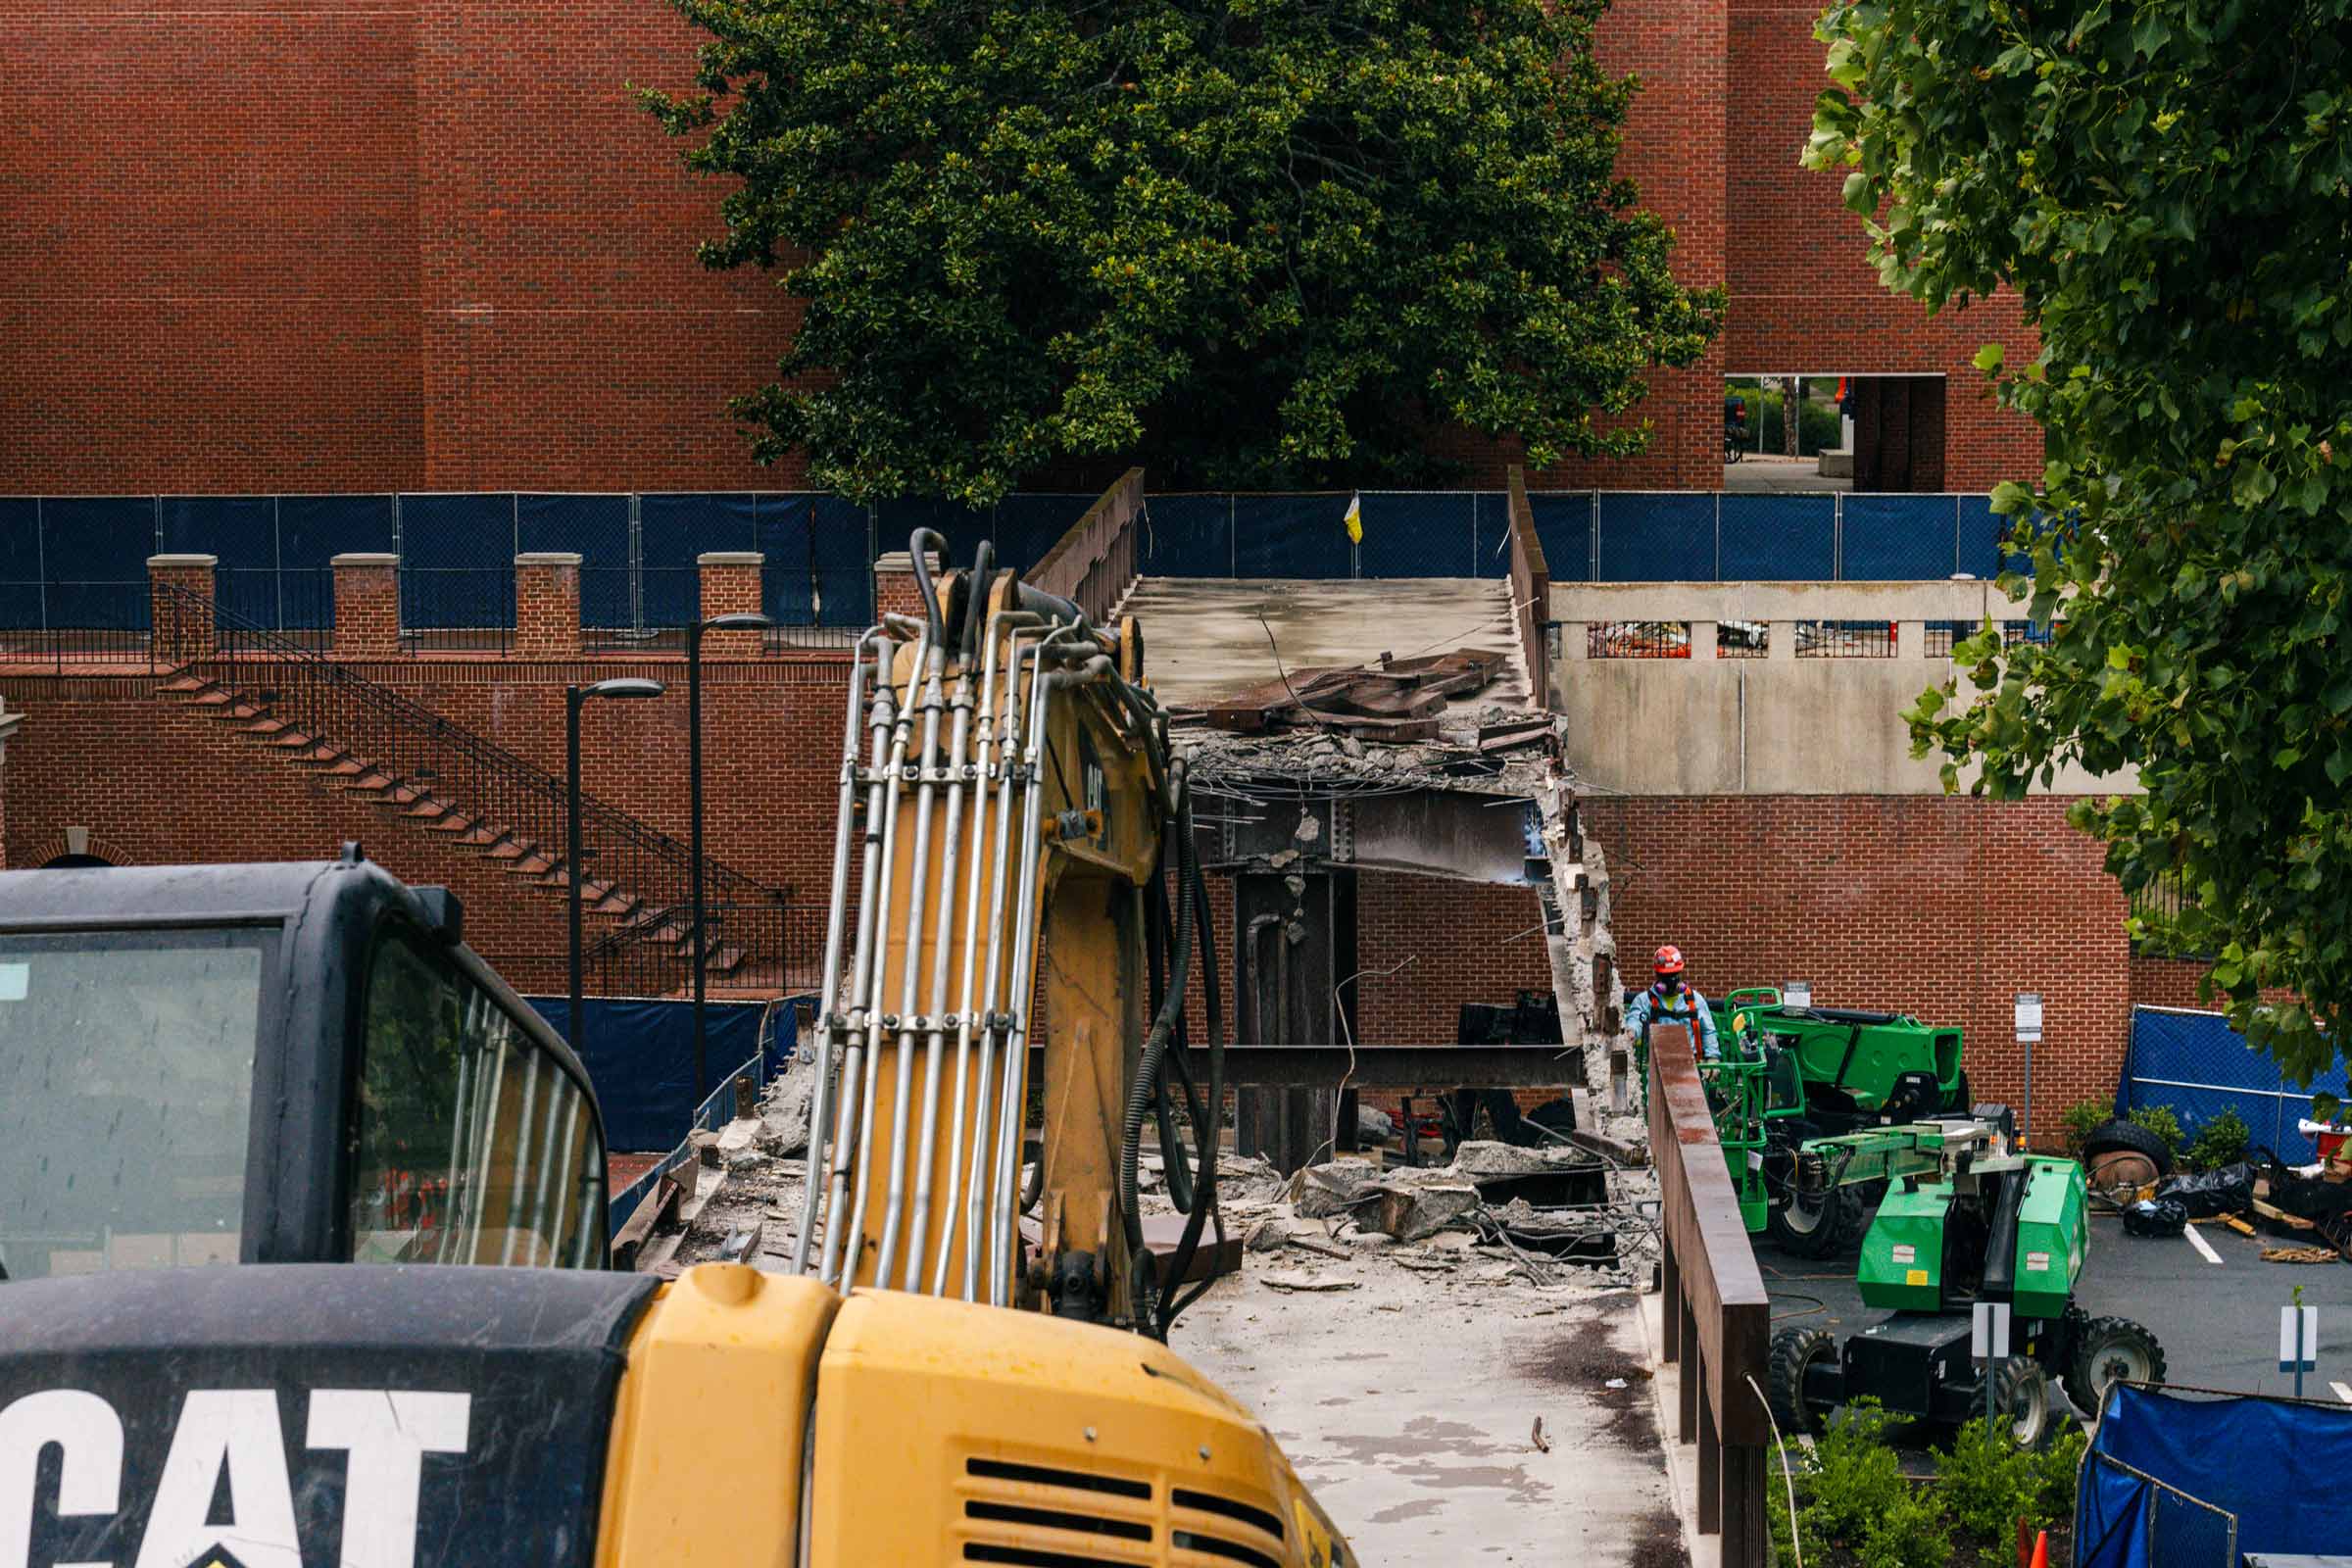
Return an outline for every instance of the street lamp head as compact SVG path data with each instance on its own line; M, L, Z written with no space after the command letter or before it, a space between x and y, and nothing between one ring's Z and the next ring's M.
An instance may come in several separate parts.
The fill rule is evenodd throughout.
M666 688L662 682L647 678L621 677L598 681L579 689L583 698L641 699L659 698L664 694Z
M745 630L765 628L774 625L773 619L764 613L754 612L724 613L705 620L701 624L705 630Z

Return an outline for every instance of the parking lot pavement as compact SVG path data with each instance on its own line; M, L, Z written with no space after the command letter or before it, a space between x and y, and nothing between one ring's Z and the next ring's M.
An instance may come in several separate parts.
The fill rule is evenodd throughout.
M2186 1238L2142 1239L2126 1236L2117 1218L2100 1214L2092 1219L2091 1248L2078 1295L2084 1311L2134 1318L2154 1332L2166 1354L2169 1383L2237 1392L2291 1393L2292 1377L2277 1370L2278 1311L2303 1286L2303 1303L2320 1307L2318 1370L2305 1376L2306 1397L2341 1397L2330 1387L2339 1382L2352 1392L2352 1265L2263 1263L2262 1248L2298 1245L2294 1238L2248 1239L2216 1224L2195 1227L2222 1262L2209 1263ZM1774 1329L1820 1326L1840 1334L1856 1332L1884 1314L1863 1304L1854 1282L1854 1257L1829 1262L1790 1257L1758 1236L1755 1250L1774 1303Z

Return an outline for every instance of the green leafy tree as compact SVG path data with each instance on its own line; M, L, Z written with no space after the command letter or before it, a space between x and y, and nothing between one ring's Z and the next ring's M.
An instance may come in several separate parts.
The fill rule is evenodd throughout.
M991 7L960 0L672 0L705 32L696 93L641 93L698 173L728 176L723 234L701 247L706 265L772 267L806 311L774 383L736 400L763 461L804 450L814 481L859 498L927 493L986 505L1031 470L1058 461L1135 455L1170 484L1272 484L1427 475L1426 433L1434 420L1524 438L1530 464L1640 450L1647 432L1627 418L1650 366L1692 364L1719 327L1720 299L1678 287L1667 267L1671 234L1613 172L1632 85L1594 64L1592 32L1606 0L1061 0Z
M2344 0L1839 0L1818 24L1837 88L1820 97L1807 159L1817 167L1848 167L1844 199L1864 219L1883 280L1936 311L2013 287L2040 343L1981 352L2003 402L2039 421L2046 443L2038 495L2021 481L1998 486L1994 508L2022 524L2011 538L2030 558L2034 616L2059 618L2050 642L2007 647L1988 629L1955 648L1973 689L1930 691L1908 715L1917 752L1942 751L1947 787L1972 766L1971 789L2009 799L2072 761L2103 773L2136 768L2144 795L2080 804L2075 820L2106 843L2106 864L2129 892L2177 876L2188 895L2179 915L2151 918L2141 934L2174 951L2211 953L2235 1024L2299 1076L2329 1061L2352 984L2352 662L2340 641L2352 552L2352 421L2341 367L2352 340L2347 220L2352 215L2352 7ZM2265 986L2292 988L2303 1001L2260 1007Z

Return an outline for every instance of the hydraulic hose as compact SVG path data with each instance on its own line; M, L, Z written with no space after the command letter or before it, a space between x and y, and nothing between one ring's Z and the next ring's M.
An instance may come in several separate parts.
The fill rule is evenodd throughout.
M1190 864L1194 910L1200 943L1209 1060L1209 1072L1205 1107L1194 1113L1197 1151L1196 1200L1166 1275L1171 1282L1182 1282L1190 1270L1205 1224L1213 1229L1218 1248L1223 1246L1225 1235L1216 1183L1216 1166L1222 1140L1224 1039L1218 961L1204 877L1195 858ZM1161 1298L1157 1311L1156 1336L1164 1342L1178 1317L1204 1295L1213 1283L1213 1277L1197 1282L1189 1293Z
M1193 942L1193 888L1190 875L1194 859L1189 804L1181 761L1171 769L1171 791L1178 805L1174 824L1178 855L1179 896L1176 923L1177 942L1172 968L1174 976L1145 1041L1124 1112L1121 1130L1119 1187L1122 1224L1132 1255L1140 1255L1145 1249L1138 1198L1138 1162L1142 1123L1153 1101L1167 1047L1185 996L1182 977L1189 976Z
M928 546L935 543L944 557L949 545L947 539L935 529L919 528L910 535L909 554L923 613L930 635L930 648L945 650L944 629L928 560Z

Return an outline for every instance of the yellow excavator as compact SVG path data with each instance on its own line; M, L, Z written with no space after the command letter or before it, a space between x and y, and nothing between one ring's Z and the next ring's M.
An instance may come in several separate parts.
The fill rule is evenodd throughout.
M1260 1422L1164 1347L1193 1252L1217 1220L1214 1177L1222 1082L1213 954L1182 766L1143 679L1143 640L980 561L934 583L915 536L921 614L887 618L860 642L848 701L807 1194L790 1274L706 1262L674 1281L576 1266L588 1250L528 1243L529 1227L602 1208L602 1190L579 1164L595 1117L540 1112L522 1097L546 1075L482 1071L516 1046L468 1032L497 1011L450 1004L431 1028L390 1032L407 1064L436 1060L450 1077L446 1137L416 1113L388 1161L352 1130L308 1250L220 1243L246 1267L104 1267L0 1283L0 1568L524 1568L956 1563L1335 1568L1356 1560ZM256 1085L250 1116L256 1169L285 1130L375 1125L370 1035L318 1028L325 1085ZM1136 1175L1145 1123L1152 1124L1187 1229L1164 1270L1142 1240ZM435 1267L490 1258L386 1207L378 1168L392 1165L401 1191L498 1234L497 1257L549 1267ZM1183 1002L1197 965L1209 1003L1202 1081L1195 1082ZM0 1017L48 982L0 962ZM349 984L355 1019L392 1007L366 973ZM298 951L298 910L263 946ZM134 1058L152 1040L88 1042ZM277 1004L263 967L262 1030ZM305 1092L340 1106L302 1113Z

